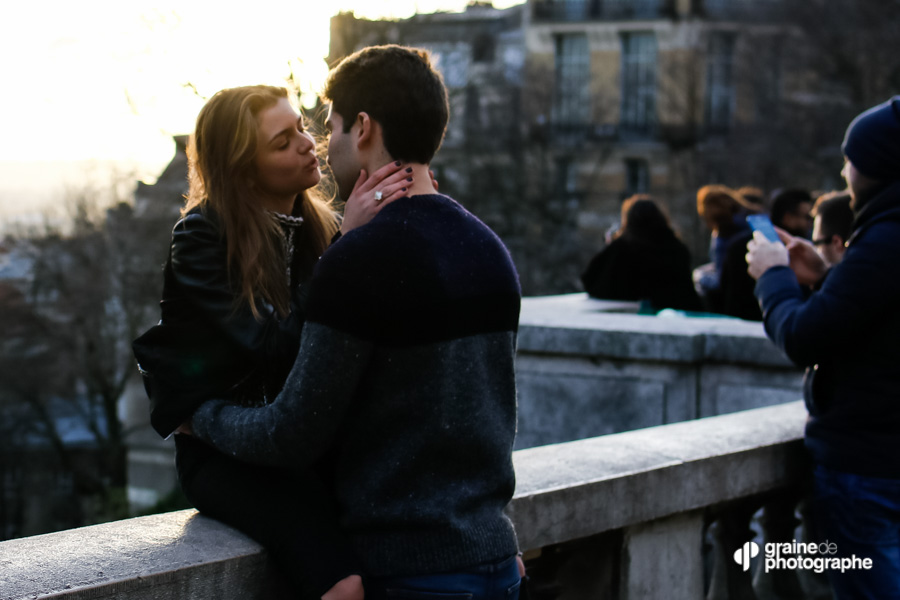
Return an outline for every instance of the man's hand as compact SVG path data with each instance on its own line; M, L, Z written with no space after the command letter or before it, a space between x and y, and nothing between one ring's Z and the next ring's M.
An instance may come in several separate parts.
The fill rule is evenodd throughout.
M192 436L193 432L191 423L190 419L181 424L174 432L176 434L188 435Z
M770 268L777 266L788 266L790 263L789 253L785 245L778 242L772 242L767 239L763 233L756 231L753 235L753 239L747 243L748 252L746 255L746 259L748 266L748 272L754 279L758 279Z
M368 177L366 170L361 170L360 175L345 205L340 233L344 234L367 223L387 204L398 198L405 196L409 187L412 183L412 170L405 164L396 161L387 164Z
M790 266L801 285L812 287L824 276L828 268L825 262L816 250L814 245L808 240L790 235L786 231L776 228L777 233L786 247L790 258Z

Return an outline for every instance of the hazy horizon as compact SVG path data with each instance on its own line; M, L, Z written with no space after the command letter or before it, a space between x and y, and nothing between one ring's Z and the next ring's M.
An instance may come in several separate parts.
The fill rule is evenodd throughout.
M0 161L0 223L28 216L60 212L67 196L74 190L84 189L90 186L100 189L118 179L126 178L153 184L174 154L174 143L171 154L167 159L155 162L147 161L143 163L97 159L59 160Z

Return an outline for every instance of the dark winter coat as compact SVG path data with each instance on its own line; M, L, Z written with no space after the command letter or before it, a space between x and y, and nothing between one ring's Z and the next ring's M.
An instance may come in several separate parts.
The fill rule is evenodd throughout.
M590 297L615 300L648 300L655 309L669 308L696 311L701 310L701 304L692 282L690 254L686 246L669 231L651 240L630 237L626 234L616 239L592 259L582 277L582 282Z
M806 297L789 267L774 267L765 272L757 283L756 294L761 303L766 331L797 365L808 367L806 398L811 417L806 427L806 444L816 462L834 470L874 477L900 478L900 343L900 181L889 186L866 204L858 214L842 261L831 269L819 290Z

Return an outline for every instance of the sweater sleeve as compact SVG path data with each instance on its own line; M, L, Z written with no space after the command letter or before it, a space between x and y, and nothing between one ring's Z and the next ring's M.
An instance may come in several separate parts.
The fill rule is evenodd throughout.
M215 224L207 217L199 213L192 213L177 223L173 231L171 246L171 267L174 278L187 297L200 311L203 316L222 331L241 348L262 361L276 357L293 356L296 351L303 317L293 310L287 318L279 320L273 308L262 300L258 300L257 304L261 319L256 319L246 304L235 307L235 298L241 292L229 278L226 246Z
M755 292L760 301L767 334L788 356L792 361L801 366L812 366L831 354L834 347L862 342L886 311L896 310L896 300L900 294L900 269L896 261L896 240L900 233L900 228L890 223L874 227L847 248L843 261L831 269L822 287L807 298L789 267L774 267L765 272L757 283Z
M301 468L313 463L330 445L350 406L354 393L365 370L372 350L372 343L318 323L309 323L303 329L300 350L283 389L271 404L260 407L247 407L230 404L220 399L205 402L194 414L192 424L195 435L227 454L250 463Z

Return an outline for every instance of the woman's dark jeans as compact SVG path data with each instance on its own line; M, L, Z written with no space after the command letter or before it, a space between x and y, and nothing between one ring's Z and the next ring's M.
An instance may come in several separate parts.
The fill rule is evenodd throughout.
M254 539L268 550L273 561L297 592L297 598L318 598L339 580L351 574L361 574L361 570L347 538L339 529L334 500L330 492L313 471L299 472L244 463L223 454L198 439L184 435L175 435L176 463L179 480L187 499L203 514L228 524Z

